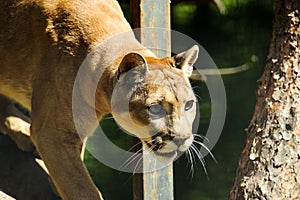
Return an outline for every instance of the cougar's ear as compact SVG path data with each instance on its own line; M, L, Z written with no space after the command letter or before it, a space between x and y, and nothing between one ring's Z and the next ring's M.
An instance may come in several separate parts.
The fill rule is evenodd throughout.
M136 75L139 74L142 76L143 76L147 69L147 66L145 58L140 54L135 52L132 52L125 55L120 63L116 76L119 81L119 78L127 72L129 72L129 71Z
M176 67L182 70L187 77L189 77L192 75L193 69L193 65L196 61L198 57L199 49L200 48L196 45L193 46L193 47L188 50L178 54L177 55L172 57L174 59Z

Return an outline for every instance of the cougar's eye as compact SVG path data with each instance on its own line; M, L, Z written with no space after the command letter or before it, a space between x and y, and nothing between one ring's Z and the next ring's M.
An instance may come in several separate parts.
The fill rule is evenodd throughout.
M159 104L154 104L156 105L149 106L148 111L149 109L149 112L152 116L159 117L165 116L166 112L163 106Z
M186 111L190 110L193 106L194 102L194 100L189 100L191 101L187 101L184 108L185 110Z

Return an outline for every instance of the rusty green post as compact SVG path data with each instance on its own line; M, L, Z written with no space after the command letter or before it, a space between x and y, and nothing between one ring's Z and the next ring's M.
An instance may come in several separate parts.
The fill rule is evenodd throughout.
M163 57L170 56L171 45L170 26L170 0L131 0L131 16L133 28L141 28L138 38L144 46L151 47L151 50L159 57ZM166 167L157 171L144 173L143 176L135 175L134 180L134 200L173 200L173 168L172 164ZM155 164L154 158L147 156L147 159L144 159L143 164L144 169ZM159 31L154 31L156 27ZM146 150L143 151L147 154Z

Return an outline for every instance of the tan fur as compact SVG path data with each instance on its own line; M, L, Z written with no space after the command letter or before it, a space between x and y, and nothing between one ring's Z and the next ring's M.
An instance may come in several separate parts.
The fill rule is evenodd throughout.
M171 143L171 138L191 139L191 122L196 114L193 108L189 114L182 113L182 109L186 101L195 98L184 71L176 68L175 58L156 59L152 53L139 44L131 33L117 40L104 45L102 43L114 36L131 30L123 15L119 5L115 0L6 0L0 2L0 56L0 125L0 130L13 138L21 149L31 151L32 146L28 139L29 134L32 141L46 165L55 186L62 198L71 200L82 199L102 199L101 194L93 183L80 157L80 153L84 142L94 129L96 125L86 120L85 111L78 107L72 110L72 93L76 76L80 66L90 52L94 53L91 57L88 67L88 71L94 73L103 70L103 75L99 81L96 91L95 100L88 92L90 88L96 82L88 77L82 77L80 88L80 100L83 106L95 110L99 120L106 114L112 112L113 92L116 86L120 97L130 90L122 81L116 79L120 63L129 52L137 52L133 55L141 56L142 61L148 69L144 81L149 82L144 89L144 100L141 93L127 98L131 104L130 111L132 119L137 123L133 125L133 133L140 137L144 143L152 143L151 138L154 130L145 131L144 126L154 123L149 117L148 107L155 102L159 103L169 112L165 119L170 125L164 124L157 131L167 135L172 131L172 136L162 136L158 141L166 140ZM78 121L85 131L80 140L73 119L74 110L82 113L83 118ZM16 101L32 112L30 120L17 109L11 108ZM162 145L156 148L163 152L174 151L177 147L174 143ZM112 113L126 129L127 124L121 121L124 112L117 109L118 113ZM192 119L183 124L184 118ZM139 134L139 130L144 130L145 135ZM153 85L153 80L162 86ZM131 62L136 63L136 59ZM124 77L123 73L119 77ZM189 147L185 145L183 149ZM29 131L29 122L31 126Z

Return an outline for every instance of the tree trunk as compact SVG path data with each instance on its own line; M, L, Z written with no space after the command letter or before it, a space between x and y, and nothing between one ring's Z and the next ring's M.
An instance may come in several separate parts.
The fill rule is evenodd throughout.
M300 78L299 57L300 53L299 44L300 39L299 14L299 8L300 4L299 0L274 0L274 19L273 34L266 65L264 73L258 82L257 101L252 119L247 131L247 142L241 156L236 174L235 182L230 193L229 199L233 200L240 199L266 199L270 200L285 199L300 199L300 96Z

